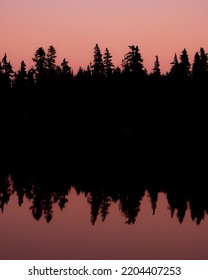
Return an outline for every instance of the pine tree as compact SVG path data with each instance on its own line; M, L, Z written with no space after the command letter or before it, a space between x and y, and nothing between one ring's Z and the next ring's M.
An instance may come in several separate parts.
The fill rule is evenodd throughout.
M60 75L62 82L66 84L68 82L73 78L73 74L70 65L69 67L69 62L65 59L67 58L64 58L61 64L60 71Z
M92 73L94 77L99 78L97 77L102 77L104 73L104 67L102 57L102 55L99 47L97 43L94 49L94 57L92 67Z
M41 83L46 79L47 67L47 63L46 54L43 48L41 46L40 48L36 50L35 54L35 58L34 56L33 61L35 62L36 72L36 79L37 83Z
M151 70L153 70L152 74L156 77L160 77L161 76L160 65L157 54L156 57L154 64L154 68Z
M194 79L195 80L197 81L201 79L201 60L200 56L198 52L196 52L194 58L192 69L192 75Z
M105 51L103 59L104 70L104 74L106 77L110 77L112 75L114 68L113 62L112 61L112 57L107 47L105 50Z
M139 79L139 78L143 78L146 74L146 72L143 65L143 60L139 51L139 50L138 46L131 45L133 46L129 46L130 51L125 55L123 60L122 62L123 72L128 74L129 72L131 77Z
M71 67L69 66L69 62L65 59L67 58L64 58L61 64L61 70L62 74L67 75L71 75Z
M91 79L92 73L92 65L90 65L92 64L88 65L86 70L84 70L84 75L87 80Z
M201 68L201 74L202 80L205 80L208 74L208 57L203 48L200 48L200 52Z
M205 81L208 75L208 60L207 55L202 47L201 47L199 52L196 52L193 63L192 68L192 75L195 81Z
M25 88L27 84L27 76L26 65L24 61L21 61L20 68L16 74L15 81L15 86L19 88Z
M47 54L47 67L49 71L55 71L56 67L55 61L56 57L56 50L52 44L51 46L49 46Z
M31 67L28 72L27 77L27 81L28 87L32 89L33 87L34 89L35 82L35 78L36 70L32 67Z
M6 89L10 89L12 85L12 81L13 75L14 73L10 62L7 61L7 57L6 52L2 60L1 67L2 83L3 88Z
M180 73L180 78L183 80L187 80L190 76L191 73L190 70L191 63L190 65L189 58L187 52L186 48L185 50L184 48L180 56L180 59L181 61L179 65Z
M82 80L84 77L84 71L82 67L80 66L77 72L76 77L77 79Z
M179 70L180 72L179 68L179 64L177 56L177 54L175 54L174 57L173 61L169 64L172 64L172 66L169 74L171 78L176 79L180 78L179 77Z

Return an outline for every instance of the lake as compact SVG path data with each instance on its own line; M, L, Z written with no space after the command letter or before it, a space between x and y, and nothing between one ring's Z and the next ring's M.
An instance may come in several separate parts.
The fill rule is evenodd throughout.
M0 237L1 242L0 259L119 259L208 259L208 221L207 166L205 162L206 154L203 153L204 159L200 161L196 159L187 147L186 153L176 153L174 149L168 153L164 150L154 148L155 154L150 146L140 144L140 149L128 145L109 150L94 147L93 151L89 148L68 150L64 148L65 153L56 153L50 149L23 153L21 149L5 150L1 153L2 165L0 171Z
M54 192L48 198L47 193L34 193L34 197L30 199L25 196L21 206L18 205L18 197L16 191L11 195L8 203L4 205L4 210L0 215L0 223L1 227L0 236L1 244L0 259L208 259L208 219L206 214L199 223L191 218L191 211L188 202L183 220L180 224L178 214L181 210L175 209L172 214L166 195L163 191L158 193L155 214L148 191L139 191L138 197L134 196L115 195L114 199L103 192L86 193L80 192L72 187L67 195L57 198ZM61 199L65 201L63 209L61 210Z

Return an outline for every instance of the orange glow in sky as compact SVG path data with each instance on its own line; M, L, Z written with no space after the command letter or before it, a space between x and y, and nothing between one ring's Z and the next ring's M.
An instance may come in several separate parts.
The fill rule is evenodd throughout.
M202 47L208 52L208 23L207 19L208 7L208 0L169 0L114 0L110 1L94 0L37 0L33 1L23 0L0 0L0 7L1 13L0 22L1 32L0 55L1 59L6 51L15 71L19 68L21 60L24 60L29 68L33 65L32 58L37 48L41 46L47 51L48 45L54 45L57 51L57 63L58 65L65 56L68 60L75 73L79 66L86 67L93 59L93 49L96 43L98 43L103 53L107 46L112 54L115 66L121 66L121 62L124 55L128 50L128 46L133 44L138 45L144 61L144 65L150 73L152 70L156 55L158 55L162 73L170 70L170 63L173 59L175 52L179 57L184 47L188 51L190 62L192 62L195 53Z

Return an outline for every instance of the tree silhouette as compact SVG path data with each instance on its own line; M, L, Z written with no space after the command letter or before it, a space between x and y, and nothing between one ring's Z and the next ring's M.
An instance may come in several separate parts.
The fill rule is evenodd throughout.
M180 76L182 80L187 80L190 76L191 73L190 70L191 63L190 65L189 58L187 52L186 48L185 50L184 48L180 56L180 59L181 61L179 65L180 72Z
M105 51L103 59L104 71L105 76L107 77L111 77L112 73L113 73L114 67L112 60L112 57L107 47L105 50Z
M198 81L202 78L201 73L202 75L201 70L201 61L200 56L198 52L196 52L194 58L192 69L192 75L194 79L194 80Z
M130 77L132 77L138 79L144 78L144 77L146 74L146 72L143 65L143 60L139 51L139 50L138 46L130 45L132 46L129 46L130 51L125 55L122 64L124 74L127 74L127 77L130 73Z
M28 87L29 89L33 89L35 85L35 81L36 83L35 78L36 70L32 67L28 70L27 79Z
M91 192L89 197L88 198L88 202L91 206L91 221L92 225L94 225L97 219L100 209L102 201L102 200L100 192L96 191L92 191L94 192Z
M47 54L47 67L50 72L53 71L55 71L56 67L55 61L56 57L56 50L52 44L51 46L49 46Z
M202 73L202 77L204 80L207 76L208 72L208 55L203 48L200 48L200 53L201 65L202 71L201 69Z
M76 79L81 80L85 79L84 78L84 71L82 67L80 66L78 70L76 75Z
M94 55L92 67L92 71L93 77L99 78L103 76L104 71L104 67L103 63L102 56L100 49L100 48L97 43L94 48Z
M103 222L106 218L109 212L109 208L111 204L111 200L110 197L109 197L104 193L103 195L101 204L100 208L101 218L102 216L102 220Z
M1 67L0 66L1 70L1 74L2 78L1 77L1 82L3 86L3 89L7 90L11 88L12 84L12 78L14 73L10 62L7 61L7 57L6 52L2 60Z
M61 78L61 83L63 83L63 86L68 84L69 81L73 78L73 74L70 65L69 67L69 63L65 57L61 63L60 72L59 74Z
M41 47L36 50L35 55L33 59L34 63L35 61L36 73L37 71L36 75L37 83L41 83L40 84L45 82L47 69L47 61L46 54L43 48Z
M152 70L153 70L152 75L153 77L158 78L161 76L160 65L157 54L156 56L156 60L155 58L154 66Z
M92 64L88 65L86 70L84 70L84 75L85 79L90 80L92 76L92 65L90 65Z
M170 70L170 77L176 80L179 78L180 73L179 64L177 56L177 54L175 54L174 57L173 61L171 62L172 66Z
M24 90L26 88L27 84L27 76L26 65L24 61L21 61L20 68L16 74L15 77L15 85L18 89L22 89Z
M113 72L113 76L115 80L120 80L121 78L121 71L120 67L116 67Z
M192 68L192 75L194 80L197 81L205 81L206 78L208 73L208 60L207 55L202 47L201 49L200 47L200 52L198 53L197 51L195 54L193 63Z

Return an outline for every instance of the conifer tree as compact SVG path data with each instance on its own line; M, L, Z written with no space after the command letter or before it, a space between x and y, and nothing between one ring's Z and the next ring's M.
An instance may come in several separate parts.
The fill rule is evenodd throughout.
M104 69L104 74L106 77L110 77L112 75L114 68L113 62L112 61L112 57L107 47L105 50L105 51L103 59Z
M2 60L1 67L2 85L4 89L10 89L12 85L12 81L13 75L14 73L10 62L7 61L7 57L6 52Z
M169 64L173 64L172 65L169 75L170 73L170 77L174 79L178 79L179 77L179 72L180 72L179 68L179 64L177 56L177 54L175 54L174 57L173 61Z
M100 52L100 48L97 43L94 48L94 57L92 67L92 72L93 76L97 78L98 77L102 77L104 73L104 67L102 57L101 50Z
M16 74L15 77L16 75L15 79L15 83L16 87L21 88L25 88L27 84L27 76L26 65L24 61L21 61L20 68Z
M157 54L156 57L154 64L154 68L151 70L153 70L152 74L156 77L160 77L161 76L160 65L159 60Z
M130 51L125 55L123 60L122 62L123 72L128 74L129 72L131 77L139 79L139 78L143 78L146 74L146 72L143 65L143 60L139 51L139 50L138 46L131 45L133 46L129 46Z
M36 50L35 55L33 59L34 63L35 61L36 73L36 79L37 83L41 83L45 81L46 77L47 69L47 61L46 54L43 48L41 47Z
M56 57L56 50L52 44L51 46L49 46L47 54L47 67L49 71L55 71L56 67L55 61Z
M187 50L185 49L183 49L182 54L181 52L180 59L181 61L179 65L180 73L180 78L183 80L185 80L189 78L191 73L190 71L190 67L191 65L189 61L189 56L188 58Z

